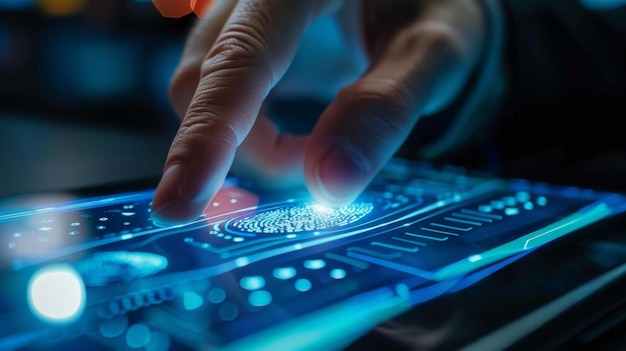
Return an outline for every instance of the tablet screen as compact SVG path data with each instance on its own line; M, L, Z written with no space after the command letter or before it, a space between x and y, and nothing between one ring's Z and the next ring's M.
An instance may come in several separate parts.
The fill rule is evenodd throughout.
M229 178L200 218L184 225L164 226L154 222L149 214L153 189L91 197L74 197L68 194L5 201L0 212L0 263L2 279L0 306L0 349L67 349L67 345L89 345L101 349L286 349L339 349L374 326L417 305L467 287L548 242L622 211L626 202L623 195L565 186L473 175L457 168L435 169L429 165L393 159L354 203L337 209L315 203L303 189L261 191L236 178Z

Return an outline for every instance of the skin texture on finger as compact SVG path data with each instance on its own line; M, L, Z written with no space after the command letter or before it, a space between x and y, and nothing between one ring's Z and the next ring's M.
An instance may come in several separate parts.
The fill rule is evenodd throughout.
M331 1L241 0L237 4L202 64L199 83L172 144L166 161L164 174L153 198L153 217L158 221L166 223L177 223L189 221L199 216L221 185L231 165L237 148L245 138L252 127L267 94L285 72L296 50L299 37L308 24L328 5Z
M393 155L403 143L422 114L442 108L453 99L463 87L478 59L481 43L480 31L482 18L478 9L474 12L460 12L466 9L466 5L453 1L441 1L421 9L414 22L397 30L387 43L373 46L384 46L384 50L379 50L367 73L354 84L343 89L321 117L310 136L305 157L305 176L309 190L318 201L331 206L341 206L352 202L380 169ZM470 32L466 26L477 27Z
M197 88L200 80L200 73L202 64L204 60L224 26L234 7L238 2L235 0L221 0L215 2L208 13L202 18L195 22L187 38L181 58L170 83L169 92L169 97L170 103L178 117L182 120Z

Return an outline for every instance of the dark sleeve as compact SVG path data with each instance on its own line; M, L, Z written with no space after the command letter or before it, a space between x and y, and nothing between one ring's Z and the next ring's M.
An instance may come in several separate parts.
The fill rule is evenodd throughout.
M573 162L601 151L620 148L623 142L621 129L618 124L626 113L626 9L618 8L602 11L588 9L577 0L503 0L502 4L506 22L504 69L508 77L508 83L505 100L493 136L503 161L536 160L543 158L545 162Z

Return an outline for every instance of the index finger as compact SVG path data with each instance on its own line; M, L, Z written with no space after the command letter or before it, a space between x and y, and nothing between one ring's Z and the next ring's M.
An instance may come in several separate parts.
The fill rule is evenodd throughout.
M333 1L313 0L299 1L287 0L240 0L202 65L200 82L172 144L165 163L165 170L154 197L152 208L154 218L163 223L175 223L191 220L199 216L221 185L231 165L237 148L250 130L265 98L271 89L285 72L295 53L300 36L308 24Z

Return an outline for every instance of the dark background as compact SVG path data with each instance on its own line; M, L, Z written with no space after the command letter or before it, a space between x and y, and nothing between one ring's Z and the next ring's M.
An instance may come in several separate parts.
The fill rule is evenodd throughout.
M168 103L167 88L181 53L187 32L194 19L193 15L175 19L162 17L149 0L0 0L0 197L44 191L56 191L148 180L148 185L156 185L172 138L179 124ZM530 17L517 7L538 7L528 2L504 1L508 23L505 56L509 87L491 136L451 158L437 161L491 172L504 177L517 177L626 192L626 154L620 125L626 106L622 90L605 88L604 76L609 76L619 83L621 70L601 76L578 42L594 42L596 37L610 39L609 34L594 35L594 22L585 18L566 27L555 14L568 12L555 5ZM297 113L300 118L289 120L306 126L325 108L321 103L277 100L270 105L270 112L278 116ZM421 141L434 134L421 124L418 133ZM595 53L600 58L612 57L618 63L622 57L607 51ZM429 123L435 121L445 126L445 119L430 118ZM576 34L563 28L580 28ZM292 124L289 129L298 130L301 126ZM606 71L616 68L602 66ZM554 84L543 83L552 79Z
M193 17L174 19L163 18L148 0L0 0L0 197L40 192L71 190L106 185L116 190L116 184L156 184L172 137L179 122L167 102L167 86L181 52L186 34ZM580 89L580 95L571 93L551 97L542 103L526 104L523 100L507 101L501 112L507 124L481 145L478 152L469 152L451 161L457 165L483 167L492 152L496 161L490 164L490 169L504 176L517 176L552 182L626 191L626 158L623 145L623 132L616 122L624 116L623 96L591 95ZM455 307L474 295L494 301L517 301L507 297L528 287L558 296L566 287L541 285L554 282L549 276L571 275L582 279L579 256L573 256L566 264L550 250L545 256L560 260L546 267L542 261L525 261L527 265L501 272L495 281L453 297L457 301L442 300L440 304ZM373 345L389 346L399 350L401 346L374 334L355 342L354 349L366 349ZM511 284L511 280L519 275L516 269L543 273L547 277L533 285ZM284 103L275 107L278 114L303 107L314 116L323 106ZM571 239L566 245L577 245L570 252L593 251L594 245ZM468 318L458 320L476 329L475 314L481 315L480 304ZM412 311L423 318L440 309L437 305ZM613 231L623 244L623 220L621 216ZM514 80L513 98L519 98L528 93ZM511 50L511 65L526 63ZM606 228L601 226L596 235L608 241ZM571 330L571 319L561 323L565 330ZM609 257L603 252L598 251L591 257ZM582 306L597 311L598 303ZM585 318L590 314L585 310L580 313ZM513 67L513 72L527 72ZM624 251L616 251L621 259Z
M62 190L158 177L170 142L178 122L167 102L167 85L180 56L187 30L194 18L190 16L177 19L163 18L149 0L0 0L0 165L0 197L42 191Z

